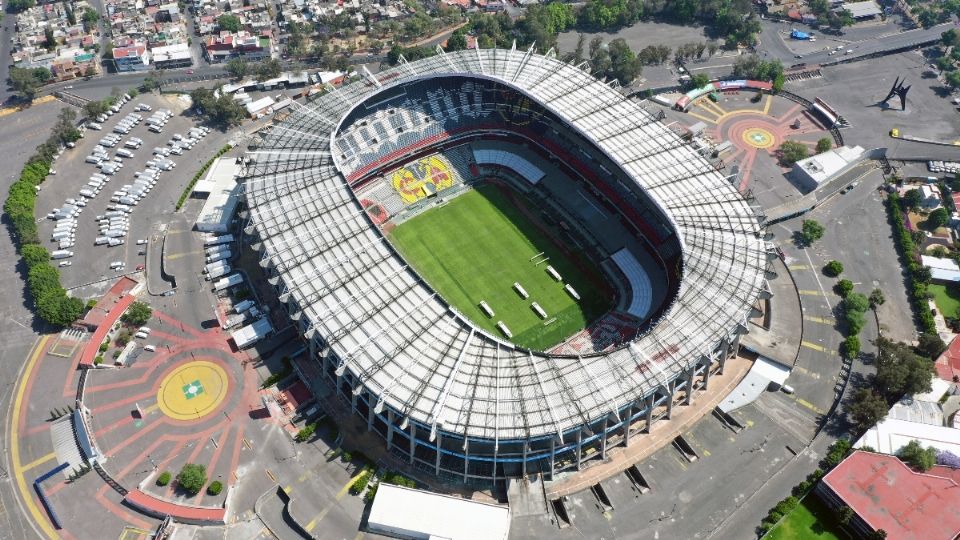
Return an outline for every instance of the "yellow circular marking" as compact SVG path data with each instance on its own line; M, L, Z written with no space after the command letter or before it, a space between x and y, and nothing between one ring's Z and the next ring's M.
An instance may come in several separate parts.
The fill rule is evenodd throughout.
M772 147L775 142L775 138L768 130L761 128L747 128L742 135L742 140L749 145L759 149L764 149Z
M199 419L214 411L227 395L228 378L224 369L212 361L190 361L168 374L161 382L157 396L159 409L168 417L178 420L194 420Z

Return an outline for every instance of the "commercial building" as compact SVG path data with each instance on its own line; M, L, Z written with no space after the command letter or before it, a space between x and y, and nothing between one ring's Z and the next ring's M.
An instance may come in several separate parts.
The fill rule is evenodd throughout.
M116 47L113 49L112 54L117 70L121 72L140 71L150 70L151 58L150 54L145 43L135 43L128 46Z
M196 198L206 198L195 225L197 231L216 233L226 233L230 228L230 223L234 216L239 199L240 184L236 181L242 167L231 157L221 157L216 159L204 178L195 185L192 195Z
M380 483L367 522L371 532L399 538L467 540L507 540L510 526L510 512L506 506L478 502L385 483Z
M849 167L856 163L865 150L859 146L850 147L842 146L796 162L790 174L791 180L803 191L812 191L843 172Z
M154 65L157 69L170 69L188 67L194 64L188 43L177 43L177 44L155 47L151 49L152 58Z

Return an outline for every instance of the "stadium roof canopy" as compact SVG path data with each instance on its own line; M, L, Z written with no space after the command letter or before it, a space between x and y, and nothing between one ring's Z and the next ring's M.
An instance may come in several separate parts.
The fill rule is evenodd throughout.
M361 388L379 397L375 413L387 406L407 421L467 437L495 440L558 436L603 417L620 414L623 408L663 388L706 358L714 358L745 329L748 314L764 288L769 255L757 214L725 177L676 134L638 104L584 70L548 56L516 50L476 49L447 53L398 66L329 92L308 105L298 105L248 155L246 194L249 210L248 233L258 233L263 266L274 269L271 281L281 289L280 300L295 306L292 316L309 339L318 334L339 358L338 375L349 369ZM552 355L524 350L479 329L449 306L394 253L353 196L347 181L359 164L345 162L329 151L343 120L356 106L393 100L399 86L452 75L506 85L556 115L624 170L625 176L640 185L673 223L683 251L683 279L674 302L646 333L616 350L584 356Z

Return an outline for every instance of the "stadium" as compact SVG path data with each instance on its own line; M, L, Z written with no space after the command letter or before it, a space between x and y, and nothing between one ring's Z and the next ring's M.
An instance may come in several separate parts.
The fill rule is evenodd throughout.
M675 404L688 404L735 351L756 302L765 296L769 254L760 216L708 159L656 116L580 67L531 51L471 49L410 62L328 91L264 132L245 158L246 227L266 273L338 398L385 440L387 451L413 467L445 479L480 484L537 473L550 477L605 457L611 447L633 443L656 421L669 419Z

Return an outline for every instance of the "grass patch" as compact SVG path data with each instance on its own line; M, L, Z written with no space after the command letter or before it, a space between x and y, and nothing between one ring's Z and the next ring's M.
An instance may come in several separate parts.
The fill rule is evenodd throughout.
M838 540L848 538L841 530L833 515L815 495L809 495L802 500L799 505L778 524L765 538L769 540Z
M960 308L960 288L953 286L949 286L937 284L931 284L927 286L928 292L932 294L936 305L941 315L948 317L954 317Z
M503 321L513 334L511 341L521 346L537 350L548 349L585 327L611 307L613 295L595 264L586 258L561 248L513 202L502 187L486 184L457 197L445 205L428 211L396 227L390 234L393 244L425 280L458 310L480 327L497 336L504 337L496 327L497 321ZM545 270L549 263L582 297L578 303ZM547 312L549 324L545 324L529 306L535 301ZM525 301L512 288L513 282L519 282L530 295ZM549 259L548 263L536 265L529 259L542 251ZM495 317L488 317L478 305L485 300L495 312Z

